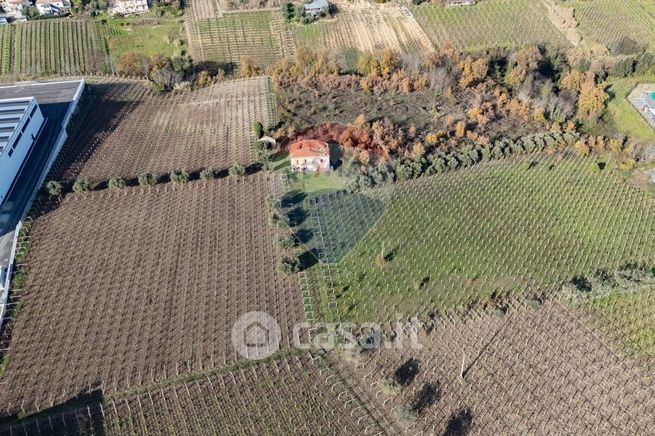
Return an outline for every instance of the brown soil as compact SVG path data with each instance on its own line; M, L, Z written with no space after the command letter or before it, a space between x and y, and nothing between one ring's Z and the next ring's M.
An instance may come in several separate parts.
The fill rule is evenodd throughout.
M655 425L652 377L627 360L619 357L597 336L577 320L575 315L558 303L549 303L538 309L525 309L500 317L489 317L461 324L438 328L421 341L424 346L422 350L382 350L359 356L357 364L344 363L344 371L367 388L380 407L393 417L398 417L402 407L412 402L427 382L438 386L437 400L416 418L415 422L402 425L408 433L443 434L452 424L457 413L468 410L472 419L471 434L647 434ZM420 364L418 374L408 385L394 393L384 390L381 382L386 378L392 378L395 371L410 358L416 358ZM460 377L463 356L465 372L464 381Z
M14 328L7 370L0 385L0 407L9 412L46 408L91 389L101 388L106 394L182 374L223 366L238 359L231 343L231 327L240 315L253 310L266 311L278 321L282 330L282 347L289 345L291 325L305 319L297 277L277 274L276 263L281 254L273 246L274 231L268 224L265 197L281 188L273 177L259 174L242 179L222 179L211 182L192 182L185 185L166 184L150 188L127 188L123 190L69 195L57 209L37 219L32 228L32 251L28 261L29 276L21 295L23 307Z
M51 178L71 181L81 175L97 181L107 180L113 177L135 177L146 171L162 174L179 169L191 171L213 166L217 169L224 169L236 163L248 164L252 162L251 147L254 136L252 127L256 120L265 126L273 122L273 105L268 77L225 82L195 91L181 94L159 94L147 87L144 82L130 81L114 81L89 85L88 94Z

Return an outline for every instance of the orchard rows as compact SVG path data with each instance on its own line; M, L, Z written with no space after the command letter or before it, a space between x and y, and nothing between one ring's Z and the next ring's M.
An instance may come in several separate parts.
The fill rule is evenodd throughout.
M625 183L620 176L609 173L596 173L591 170L592 160L568 159L560 161L530 157L516 162L498 162L367 191L349 198L339 198L353 194L329 194L312 201L313 245L327 240L321 248L339 273L333 288L343 317L357 320L394 319L395 312L409 316L462 305L497 294L501 295L530 290L556 289L575 275L593 273L601 267L611 271L628 262L654 263L655 201L647 194Z
M265 126L275 124L274 101L268 77L248 79L229 81L184 94L156 94L143 83L132 81L107 82L90 85L91 105L103 107L103 111L86 111L86 120L75 128L67 144L69 162L64 164L65 173L56 176L70 180L82 175L98 182L114 177L135 177L146 171L164 174L177 169L193 171L211 166L220 171L236 163L248 164L252 162L251 145L254 139L252 127L257 120Z
M239 64L245 58L250 58L258 65L262 67L274 64L281 58L292 55L294 51L294 46L292 38L279 11L261 10L262 11L224 13L219 17L186 21L188 39L190 44L190 51L194 58L206 61L213 61L225 64Z
M7 75L86 74L107 72L111 70L106 46L103 39L98 35L93 21L45 20L0 27L0 74Z
M0 387L0 402L6 412L43 409L68 399L87 389L100 388L107 394L185 374L224 366L238 359L230 339L231 327L240 315L255 310L265 311L276 319L282 329L284 349L289 347L291 325L305 319L296 276L283 276L275 270L279 254L273 244L274 231L267 222L266 198L279 191L275 177L260 174L240 179L221 179L210 182L197 181L182 185L170 183L149 188L138 187L121 190L69 195L58 208L36 220L32 233L32 254L29 263L29 276L21 294L22 308L18 322L14 327L8 367Z
M460 424L470 420L477 434L555 434L564 428L574 434L644 434L655 425L652 373L645 371L632 361L618 356L581 322L577 314L554 302L535 309L525 307L459 324L437 324L432 332L419 338L422 348L381 349L358 355L343 365L353 371L353 376L367 389L379 408L391 416L402 418L403 409L412 403L417 410L409 421L401 426L409 433L442 434L459 416ZM436 394L425 397L426 386Z
M352 47L362 51L373 51L387 48L402 53L424 54L434 50L431 44L420 27L413 18L402 14L400 9L396 7L376 8L342 7L334 20L320 21L307 27L298 25L292 28L298 46L303 45L311 48L318 47L334 52L347 47Z
M637 42L655 48L655 5L647 0L597 0L592 3L577 0L574 4L575 10L575 16L580 25L582 31L593 39L607 46L620 41L624 37L630 38Z
M473 7L445 8L438 5L428 4L412 7L412 11L416 19L435 46L440 47L450 43L459 50L468 51L482 50L494 47L519 47L529 43L550 43L557 46L570 47L569 42L547 18L547 14L540 2L533 0L486 0Z

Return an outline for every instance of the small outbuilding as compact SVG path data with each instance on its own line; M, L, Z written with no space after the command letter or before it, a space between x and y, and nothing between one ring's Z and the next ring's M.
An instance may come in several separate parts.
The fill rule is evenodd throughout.
M330 3L326 0L314 0L309 3L304 4L304 11L306 16L310 16L314 18L320 18L323 13L327 14L330 10Z
M301 140L290 145L289 152L292 172L326 172L330 170L330 149L328 144L324 142L316 140Z

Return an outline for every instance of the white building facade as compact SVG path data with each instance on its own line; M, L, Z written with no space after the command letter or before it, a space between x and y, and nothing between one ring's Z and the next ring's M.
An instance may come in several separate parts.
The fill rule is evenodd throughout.
M0 100L0 206L10 192L26 158L39 137L45 121L35 97Z
M148 11L149 6L147 0L114 0L111 10L111 14L119 14L124 15L137 14L142 13Z

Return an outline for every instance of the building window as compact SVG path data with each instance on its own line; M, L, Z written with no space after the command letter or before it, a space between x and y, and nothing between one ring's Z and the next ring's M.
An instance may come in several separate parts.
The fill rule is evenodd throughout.
M8 157L9 155L10 159L13 154L14 150L13 148L8 151Z
M30 114L30 118L33 117L33 116L35 113L37 109L37 105L35 104Z

